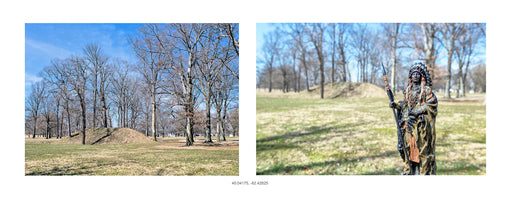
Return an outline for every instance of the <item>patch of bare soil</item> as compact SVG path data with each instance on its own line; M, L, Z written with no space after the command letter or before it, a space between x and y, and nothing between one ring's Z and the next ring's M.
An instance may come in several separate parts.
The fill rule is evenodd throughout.
M200 136L199 138L195 138L195 142L192 146L188 146L184 145L186 144L185 138L170 138L158 139L158 142L162 144L162 145L157 146L158 148L173 149L216 149L221 150L234 149L238 149L239 145L239 141L238 138L230 138L225 141L218 142L214 140L212 143L204 143L204 138L203 140Z
M143 134L139 132L132 129L126 128L96 128L92 129L86 129L86 144L93 144L91 145L100 144L117 144L140 143L150 143L155 142ZM82 144L82 133L74 133L71 138L63 138L63 143L74 144Z

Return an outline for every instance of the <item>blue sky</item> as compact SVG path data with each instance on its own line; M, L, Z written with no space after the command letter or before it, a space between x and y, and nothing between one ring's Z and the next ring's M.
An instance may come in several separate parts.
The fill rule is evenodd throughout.
M98 43L102 48L105 54L110 57L115 57L134 62L130 45L128 41L128 36L136 34L137 30L142 24L65 24L29 23L25 25L25 92L29 92L32 84L36 81L41 80L39 74L45 67L50 65L52 58L64 59L74 55L83 55L83 49L87 43Z
M256 48L259 49L260 49L263 44L264 40L264 35L269 32L273 31L275 28L276 27L271 24L273 23L257 23L256 26Z

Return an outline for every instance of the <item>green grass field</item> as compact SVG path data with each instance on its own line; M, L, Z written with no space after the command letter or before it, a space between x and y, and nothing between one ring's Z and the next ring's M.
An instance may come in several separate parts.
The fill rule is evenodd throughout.
M166 138L158 142L133 144L101 144L95 145L63 144L55 139L25 139L25 175L137 175L239 175L239 159L238 138L228 138L225 143L203 144L201 139L197 137L194 146L185 147L183 138Z
M328 99L302 98L297 95L283 97L257 93L257 175L398 175L403 167L402 161L396 149L396 127L392 111L388 106L389 102L388 98L362 98ZM436 145L437 175L486 175L486 106L476 103L458 103L440 101L438 108L438 115L436 125L437 138Z

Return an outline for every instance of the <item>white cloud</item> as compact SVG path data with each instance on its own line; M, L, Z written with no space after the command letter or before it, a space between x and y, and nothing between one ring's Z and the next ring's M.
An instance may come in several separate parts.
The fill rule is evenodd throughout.
M35 50L43 53L50 56L51 57L64 57L68 56L72 54L72 52L63 48L52 45L47 43L34 40L27 38L26 38L25 42L27 43L25 44L33 48L33 50Z
M27 73L25 73L25 85L26 87L30 86L36 82L37 82L42 80L42 77L39 77L39 76Z

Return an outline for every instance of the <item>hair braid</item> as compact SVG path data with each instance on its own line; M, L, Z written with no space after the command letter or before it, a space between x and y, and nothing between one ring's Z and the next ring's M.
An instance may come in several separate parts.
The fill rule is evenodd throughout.
M422 77L420 94L419 98L420 96L422 103L424 103L424 99L423 96L425 92L425 88L426 82L425 77Z
M405 94L409 96L408 97L407 103L409 106L410 108L411 106L410 102L411 102L412 89L412 85L411 78L409 78L408 81L408 86L407 93L409 94Z

